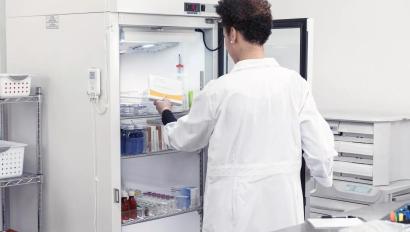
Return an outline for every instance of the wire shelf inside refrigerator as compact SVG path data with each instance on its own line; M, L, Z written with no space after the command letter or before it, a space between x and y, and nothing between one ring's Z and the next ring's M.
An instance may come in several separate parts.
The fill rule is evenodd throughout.
M121 159L132 159L146 157L155 156L168 155L180 153L182 152L174 150L169 149L169 150L160 151L156 152L152 152L140 154L132 155L123 155L122 154Z
M143 217L137 217L137 219L133 219L124 221L122 222L122 226L127 226L139 223L162 219L164 218L176 216L188 213L195 212L199 212L203 209L200 207L195 207L193 208L182 210L178 210L172 211L168 213L160 215L151 216Z

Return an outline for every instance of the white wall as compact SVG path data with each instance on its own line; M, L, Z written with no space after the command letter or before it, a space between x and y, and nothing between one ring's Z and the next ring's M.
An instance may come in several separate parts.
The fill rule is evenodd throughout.
M5 55L5 0L0 0L0 73L5 71L6 66Z
M284 18L307 17L315 18L314 38L314 67L313 90L318 106L323 113L331 111L348 111L371 112L379 114L410 114L410 30L408 24L410 20L410 1L406 0L385 1L379 0L309 0L271 0L273 13L275 19Z

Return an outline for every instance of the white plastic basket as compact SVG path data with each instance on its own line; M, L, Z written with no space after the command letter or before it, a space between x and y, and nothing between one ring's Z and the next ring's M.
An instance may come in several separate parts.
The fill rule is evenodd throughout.
M0 98L6 98L19 97L28 96L30 95L31 83L31 76L29 75L4 74L0 74Z
M15 177L23 175L24 152L25 148L28 145L24 144L18 143L0 140L0 179Z

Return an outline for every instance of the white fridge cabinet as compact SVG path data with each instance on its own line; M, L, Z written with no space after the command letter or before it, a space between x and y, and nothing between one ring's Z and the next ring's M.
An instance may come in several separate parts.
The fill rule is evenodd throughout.
M150 71L163 75L176 72L177 56L181 54L186 65L185 72L191 79L189 83L194 91L199 91L201 77L202 85L217 76L217 52L206 51L202 39L202 35L193 29L199 28L205 31L207 43L210 47L218 47L218 26L215 20L215 13L201 12L196 14L184 12L184 1L153 1L149 2L133 1L32 1L9 0L7 6L7 70L11 72L25 72L33 74L34 84L44 86L44 93L47 97L44 106L45 151L48 158L45 162L46 182L45 196L43 231L114 231L200 231L200 215L197 211L172 217L126 226L121 226L121 207L116 190L121 191L122 185L144 180L143 185L152 185L151 190L164 190L176 185L185 185L199 187L201 180L201 154L173 154L133 159L121 159L120 144L120 91L129 91L131 86L135 86L135 90L143 90L145 77L140 77ZM144 37L143 42L157 42L168 39L179 44L163 53L145 54L147 59L142 59L140 54L120 54L120 47L140 43ZM87 95L88 85L88 71L91 67L101 70L101 96L98 103L90 102ZM25 214L24 209L15 209L22 218ZM198 1L207 4L211 1Z
M40 0L35 2L28 0L7 0L6 9L8 16L23 16L46 15L77 14L105 12L137 13L142 14L169 15L186 15L184 12L184 3L198 3L206 6L206 11L201 13L200 15L206 17L214 17L215 15L213 5L218 2L215 0L197 0L193 1L175 0L170 1L164 0L145 1L123 0L73 0L69 1L61 0Z

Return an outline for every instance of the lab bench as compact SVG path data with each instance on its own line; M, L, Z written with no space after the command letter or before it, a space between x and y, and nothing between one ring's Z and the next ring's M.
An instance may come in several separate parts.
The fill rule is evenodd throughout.
M354 210L345 212L331 216L349 216L349 215L361 218L366 221L377 220L381 220L392 211L396 209L409 202L403 201L396 202L382 203L364 207ZM316 229L311 226L310 223L305 221L304 223L294 226L279 230L274 232L317 232L315 231L322 232L335 232L341 229Z

